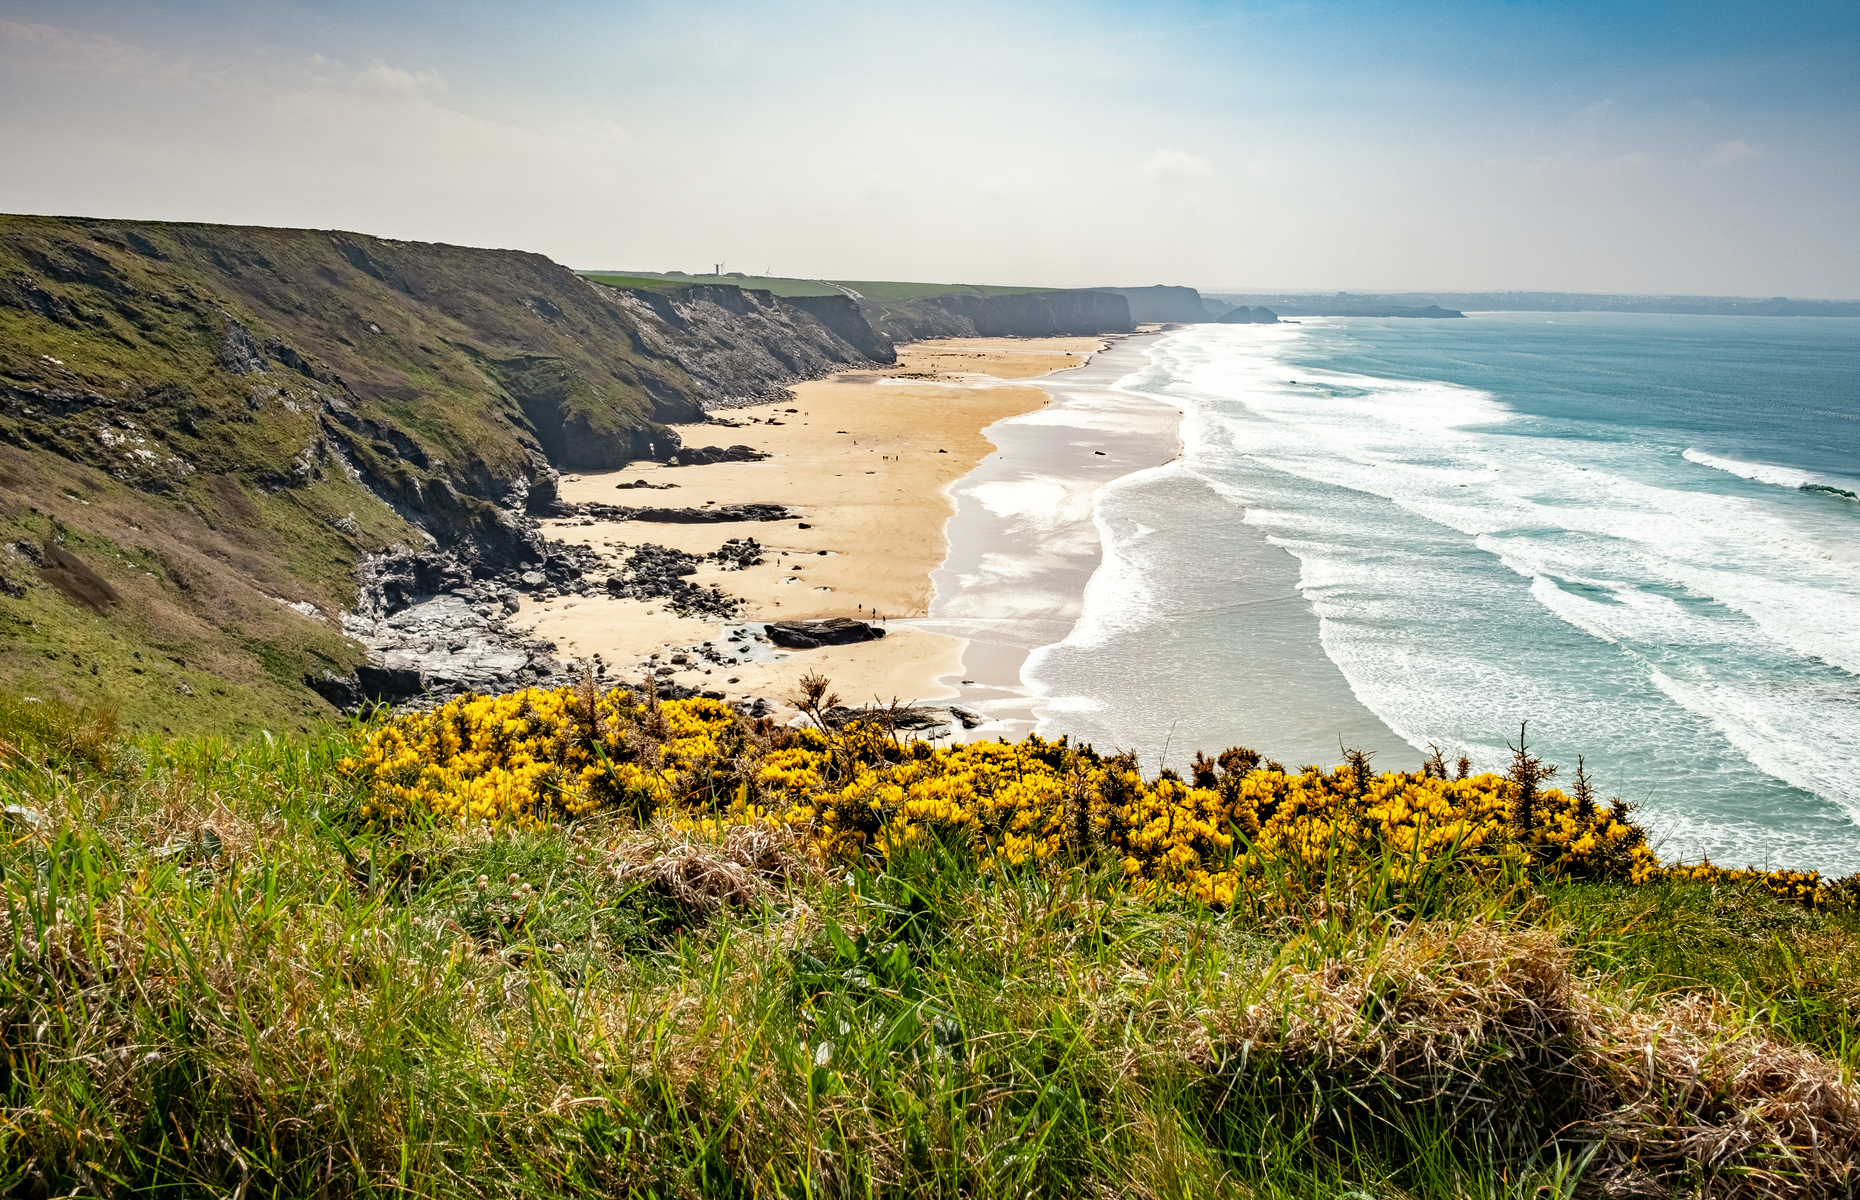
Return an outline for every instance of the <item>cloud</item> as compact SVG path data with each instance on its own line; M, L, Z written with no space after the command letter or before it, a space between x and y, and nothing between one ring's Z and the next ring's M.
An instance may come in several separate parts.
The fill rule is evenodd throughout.
M436 71L410 71L394 67L378 59L356 75L350 86L357 90L383 96L414 97L440 94L447 91L445 81Z
M1723 167L1753 156L1757 153L1756 149L1742 140L1721 141L1702 161L1708 165Z
M1212 170L1211 165L1207 160L1190 155L1177 149L1165 147L1157 150L1142 168L1141 173L1148 178L1167 178L1184 179L1205 176Z

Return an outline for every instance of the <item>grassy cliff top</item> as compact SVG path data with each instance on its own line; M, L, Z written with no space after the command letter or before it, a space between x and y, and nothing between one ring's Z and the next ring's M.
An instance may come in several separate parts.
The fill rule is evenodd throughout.
M1468 838L1427 856L1398 845L1281 844L1227 905L1203 905L1135 879L1115 848L1229 835L1188 802L1203 791L1263 812L1250 769L1216 791L1136 778L1061 742L987 743L936 751L738 721L706 700L636 709L567 691L538 694L494 746L550 758L576 748L535 725L581 721L625 760L523 776L548 789L628 784L616 803L552 820L370 820L436 757L419 752L369 785L353 764L392 731L469 727L425 717L292 739L115 741L106 721L0 696L0 825L0 1018L8 1032L0 1192L16 1195L206 1194L471 1197L712 1196L1118 1196L1328 1200L1554 1200L1599 1196L1852 1197L1858 1175L1860 917L1780 900L1756 881L1602 882L1531 867L1488 869ZM1299 785L1403 822L1347 765ZM1042 862L1004 865L1042 804L1064 818ZM789 824L745 807L818 801L817 819ZM988 836L924 835L929 821L982 827ZM642 770L681 793L652 810ZM820 836L837 832L869 851L821 853ZM1129 808L1173 796L1167 824ZM1234 861L1269 851L1263 830Z
M721 275L690 275L678 273L581 271L584 277L613 286L656 290L696 285L726 285L768 291L777 296L828 296L842 294L841 288L853 290L866 300L877 303L890 303L943 295L961 294L989 296L1061 290L1044 287L996 285L928 283L893 281L813 280L728 273Z

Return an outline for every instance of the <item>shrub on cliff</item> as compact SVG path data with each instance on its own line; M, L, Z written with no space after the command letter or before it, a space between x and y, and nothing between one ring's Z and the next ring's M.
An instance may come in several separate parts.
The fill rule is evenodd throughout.
M1437 761L1416 772L1373 772L1362 754L1329 772L1312 765L1294 773L1240 748L1196 761L1192 780L1168 771L1146 781L1131 758L1039 738L938 747L899 738L879 717L794 730L746 720L718 701L695 699L662 702L618 688L600 693L589 680L582 688L465 698L385 723L343 768L367 790L363 819L391 824L412 818L529 827L619 807L641 820L769 822L798 830L827 860L879 864L929 843L958 848L985 873L1109 858L1136 890L1224 907L1320 893L1369 872L1382 899L1488 885L1503 879L1564 878L1641 884L1668 877L1709 882L1759 881L1779 897L1811 905L1848 905L1856 888L1802 871L1727 871L1710 863L1662 868L1624 802L1599 803L1580 768L1574 795L1541 785L1553 769L1538 762L1520 737L1514 771L1449 779Z

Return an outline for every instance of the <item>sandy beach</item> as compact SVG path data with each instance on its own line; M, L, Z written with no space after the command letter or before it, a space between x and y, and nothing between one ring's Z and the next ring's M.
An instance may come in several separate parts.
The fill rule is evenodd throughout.
M950 489L998 449L983 432L992 424L1042 408L1050 395L1027 381L1080 366L1109 343L1104 337L1047 339L950 339L901 346L897 367L843 373L792 387L790 399L718 412L710 423L680 427L687 447L745 444L772 456L761 461L683 467L640 462L620 471L567 477L559 490L570 502L683 507L750 503L789 505L797 515L789 521L686 524L568 520L544 522L550 538L588 545L616 564L630 547L646 542L704 555L731 538L752 537L764 546L764 564L739 571L706 564L690 580L744 599L743 620L771 621L845 616L886 622L888 636L879 641L793 653L760 648L746 661L722 665L693 658L672 677L680 684L779 703L802 673L819 669L849 703L951 699L959 694L965 638L891 622L928 615L933 593L931 575L948 556L945 526L956 510ZM573 597L554 600L525 599L517 620L557 643L563 657L593 657L628 676L651 657L721 645L742 623L678 617L661 601ZM672 490L617 489L636 480L677 486Z

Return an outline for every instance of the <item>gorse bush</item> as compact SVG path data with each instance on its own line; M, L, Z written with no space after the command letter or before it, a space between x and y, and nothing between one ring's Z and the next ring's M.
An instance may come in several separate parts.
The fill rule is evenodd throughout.
M1039 738L938 747L897 737L880 714L842 725L787 729L745 720L720 702L701 699L667 701L588 686L463 699L387 722L343 768L369 792L361 816L376 824L418 820L532 827L617 807L644 821L778 824L796 830L825 861L880 864L931 843L961 849L984 873L1110 859L1135 890L1223 907L1293 894L1320 894L1369 867L1388 891L1490 884L1493 880L1555 877L1642 884L1670 876L1707 882L1759 881L1778 897L1809 904L1848 904L1853 889L1805 872L1729 872L1712 864L1663 868L1623 801L1600 802L1580 767L1573 795L1542 784L1556 770L1532 756L1520 737L1512 771L1450 778L1438 755L1416 772L1373 772L1365 755L1351 753L1337 769L1288 771L1241 747L1195 761L1187 779L1169 770L1145 780L1133 759Z

